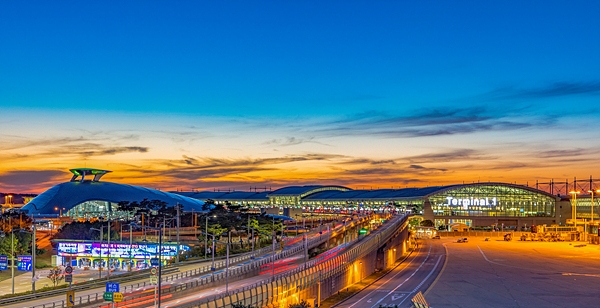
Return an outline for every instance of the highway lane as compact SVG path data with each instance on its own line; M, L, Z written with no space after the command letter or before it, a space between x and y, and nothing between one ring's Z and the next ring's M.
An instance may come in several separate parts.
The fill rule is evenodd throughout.
M380 279L360 292L348 299L334 306L341 308L374 308L382 306L412 307L411 298L420 291L424 292L431 284L440 273L446 258L446 253L444 247L439 241L433 240L425 240L420 243L419 248L414 251L405 261Z
M13 308L26 308L65 300L65 295L58 295L56 296L51 296L26 302L5 305L2 307ZM104 292L104 287L100 287L92 289L76 291L76 298L81 296L85 297L90 296L95 299L96 293ZM328 228L323 230L323 235L321 235L317 232L312 232L305 235L309 238L313 238L320 237L330 232L342 229L342 225L339 224L333 229ZM190 265L184 265L180 267L180 272L203 267L209 265L210 261L201 263L197 263ZM168 286L172 284L182 284L189 281L190 278L184 278L173 281L163 282L163 286ZM151 289L154 289L153 286L147 286L138 288L132 291L136 294L144 293ZM124 283L122 285L131 285L140 282L148 281L150 279L142 279ZM295 245L287 246L284 249L289 249L293 246L302 244L301 238L304 236L300 235L300 241L296 241ZM129 292L124 294L126 298L130 296ZM267 254L262 257L267 257L271 254ZM247 263L250 261L246 261L242 263ZM198 277L194 277L193 279L198 279ZM206 275L200 276L205 277Z
M50 296L25 302L3 305L2 308L25 308L37 306L65 300L65 295L57 295L55 296ZM212 265L212 260L203 262L190 264L184 264L178 267L180 272L183 272ZM104 292L105 288L106 287L102 286L96 288L84 290L77 290L75 294L77 299L79 296L87 297L88 295L95 299L95 294L99 292ZM148 277L132 281L126 282L121 284L121 287L125 286L134 285L138 283L149 282L149 274ZM189 277L187 278L182 278L177 280L163 281L163 286L168 286L172 284L179 283L187 279L193 279ZM141 287L134 289L134 293L144 292L146 290L154 288L150 285L146 285L145 287ZM256 258L262 258L267 257L271 254L267 254ZM247 260L238 264L244 264L251 261ZM129 296L130 292L127 292L126 296ZM235 267L240 265L231 265Z

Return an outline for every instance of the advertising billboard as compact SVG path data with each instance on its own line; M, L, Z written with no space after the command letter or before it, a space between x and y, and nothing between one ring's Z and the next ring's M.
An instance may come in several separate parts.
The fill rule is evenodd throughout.
M110 252L110 258L138 258L143 259L153 257L158 254L158 244L151 243L147 244L133 244L111 243L110 246L106 243L92 242L59 242L57 248L57 255L65 257L86 257L97 258L102 257L106 258ZM162 257L174 257L177 253L177 244L162 244ZM185 251L189 250L189 247L185 245L180 245L180 251Z

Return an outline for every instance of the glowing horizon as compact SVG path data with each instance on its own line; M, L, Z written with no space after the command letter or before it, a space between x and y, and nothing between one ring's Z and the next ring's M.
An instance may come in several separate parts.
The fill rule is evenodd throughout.
M549 1L542 6L531 3L396 3L200 3L183 1L175 3L128 3L124 4L80 3L66 5L9 3L0 14L6 29L1 38L7 48L0 49L0 192L38 193L69 179L68 169L82 167L112 170L103 180L169 190L275 188L289 185L332 184L353 187L403 187L485 182L520 183L589 177L600 173L596 160L600 149L600 73L600 42L597 38L599 1L582 1L575 5Z

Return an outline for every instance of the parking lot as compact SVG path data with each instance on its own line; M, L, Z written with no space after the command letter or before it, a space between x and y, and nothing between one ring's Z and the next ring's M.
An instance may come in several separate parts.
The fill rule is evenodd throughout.
M445 246L448 254L447 262L443 271L434 284L425 295L432 307L596 307L600 299L597 286L600 282L600 247L596 245L588 245L582 242L555 242L521 241L517 238L507 242L501 237L490 238L487 242L483 237L468 237L468 242L458 243L457 239L467 237L463 236L428 240Z

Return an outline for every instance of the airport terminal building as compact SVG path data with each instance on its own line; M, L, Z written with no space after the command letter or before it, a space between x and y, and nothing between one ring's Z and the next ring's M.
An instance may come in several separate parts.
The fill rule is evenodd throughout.
M560 199L546 192L525 186L503 183L475 183L467 184L416 188L364 190L355 190L340 186L296 186L286 187L270 192L176 192L190 198L243 205L254 207L300 207L311 210L319 209L326 210L378 210L386 208L415 209L426 219L432 220L438 226L460 223L476 227L484 226L489 227L494 226L518 229L522 226L564 224L565 219L557 209Z
M519 229L523 226L556 224L565 226L567 218L571 218L569 201L537 189L520 185L504 183L477 183L415 188L365 190L354 190L344 186L326 185L290 186L271 191L233 191L223 192L217 191L165 192L137 186L100 181L101 177L111 171L98 169L81 168L70 170L73 174L71 181L54 186L29 202L24 208L35 216L68 216L74 220L89 217L110 217L117 219L125 213L120 213L117 203L123 201L159 200L171 206L182 205L184 211L202 212L206 210L203 205L208 201L224 204L233 204L253 208L302 208L305 212L326 211L349 212L363 210L371 211L388 210L412 211L434 222L436 226L446 226L459 223L472 227L489 227L494 226L512 229ZM579 206L586 205L582 197ZM581 208L580 213L590 213Z

